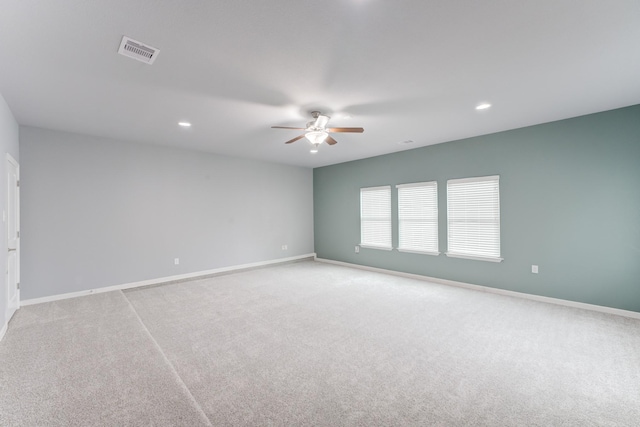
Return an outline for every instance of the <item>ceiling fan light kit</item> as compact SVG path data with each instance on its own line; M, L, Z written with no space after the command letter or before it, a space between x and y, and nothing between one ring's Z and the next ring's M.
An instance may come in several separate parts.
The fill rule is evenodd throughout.
M318 111L313 111L311 114L314 120L307 123L305 128L278 126L273 126L271 128L282 129L305 130L304 134L285 142L285 144L290 144L302 138L306 138L312 145L311 153L317 153L319 145L325 142L329 145L333 145L337 143L335 139L329 136L329 132L356 133L362 133L365 129L356 127L342 128L326 128L331 116L324 115Z
M325 131L317 130L319 131L311 131L306 133L305 136L310 142L311 144L318 145L325 141L328 135L329 134Z

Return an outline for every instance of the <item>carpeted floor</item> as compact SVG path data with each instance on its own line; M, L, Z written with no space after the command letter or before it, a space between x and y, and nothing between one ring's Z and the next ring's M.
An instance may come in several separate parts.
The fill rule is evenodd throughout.
M637 426L640 419L640 320L569 308L308 261L204 279L110 293L24 307L17 313L0 345L0 426L173 425L277 425L366 426L389 425L584 426Z
M111 292L91 296L25 307L16 314L0 346L0 426L81 426L104 425L210 425L207 419L185 385L172 368L160 349L154 346L151 338L122 292Z

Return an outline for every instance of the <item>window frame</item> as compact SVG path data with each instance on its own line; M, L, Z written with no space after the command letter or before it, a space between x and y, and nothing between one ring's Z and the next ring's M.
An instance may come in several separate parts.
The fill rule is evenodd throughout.
M398 231L398 252L423 254L435 256L439 256L439 217L438 194L438 181L428 181L426 182L419 182L396 185L397 193ZM434 209L430 209L431 217L435 220L428 220L423 217L418 221L412 221L416 219L403 219L401 206L402 202L401 200L403 189L408 189L411 188L432 188L434 191L433 198L431 201L431 207ZM422 222L427 223L427 232L431 231L435 241L435 248L425 249L420 249L402 246L403 237L402 226L404 221ZM428 226L430 222L431 227Z
M362 248L374 249L391 251L393 247L392 224L391 185L385 185L387 186L365 187L360 188L360 241L359 246ZM386 190L388 199L385 202L388 208L387 212L388 216L377 218L367 218L363 217L363 193L370 192L379 191ZM370 223L378 223L376 222L388 223L388 245L384 244L379 244L369 241L365 242L365 224Z
M486 176L455 179L447 180L447 249L446 256L451 257L493 262L503 262L501 242L501 215L499 175ZM493 235L494 238L492 243L497 246L497 254L487 255L479 253L451 251L452 241L452 235L455 236L455 232L452 233L452 226L458 223L479 224L483 222L487 222L487 216L492 216L486 213L493 212L493 221L490 223L494 225L493 230L489 229L490 232L497 230ZM476 183L479 182L495 182L497 191L494 195L488 194L480 203L476 203L473 207L476 211L483 210L484 218L481 218L479 213L471 221L460 221L452 212L453 209L459 209L459 205L453 207L454 202L460 201L452 201L452 185ZM477 241L467 246L479 246L483 244L482 241ZM465 242L459 242L453 246L460 247ZM465 240L473 241L473 239L466 235ZM473 214L469 208L464 212ZM494 203L491 207L488 201ZM487 229L482 230L486 235ZM466 192L470 192L468 188Z

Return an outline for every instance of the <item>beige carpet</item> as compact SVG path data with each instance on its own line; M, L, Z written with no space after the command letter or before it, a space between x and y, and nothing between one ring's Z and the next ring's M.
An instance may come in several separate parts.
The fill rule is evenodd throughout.
M24 307L17 312L0 346L0 426L74 426L113 425L132 426L143 425L188 426L210 425L208 421L181 380L151 338L122 292L111 292L84 297Z
M523 425L636 426L640 413L640 321L620 317L466 290L313 262L301 262L212 278L112 293L21 308L0 345L0 425L198 425L209 422L213 425L460 425L519 426Z

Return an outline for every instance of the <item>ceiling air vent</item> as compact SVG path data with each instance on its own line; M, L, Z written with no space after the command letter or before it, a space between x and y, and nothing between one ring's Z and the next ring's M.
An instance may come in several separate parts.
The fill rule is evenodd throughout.
M152 65L160 51L157 49L134 40L127 37L123 36L118 52L122 55Z

